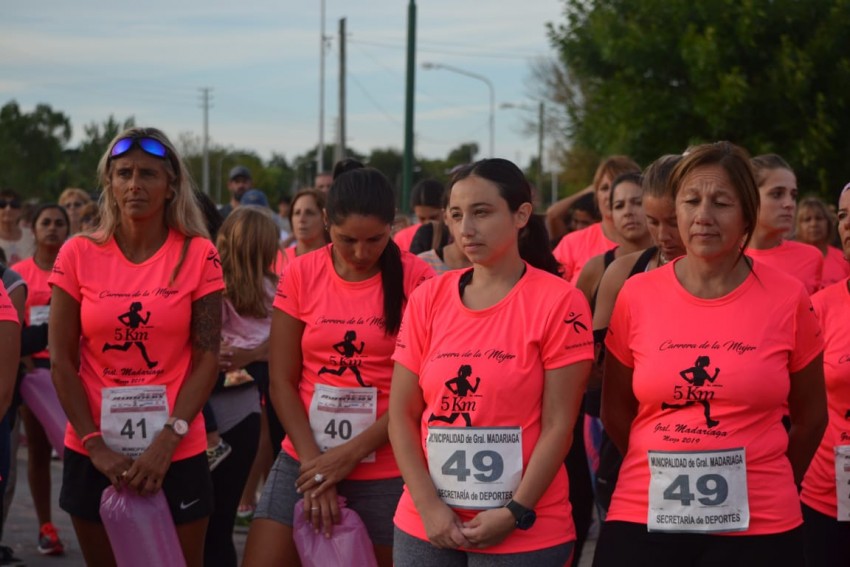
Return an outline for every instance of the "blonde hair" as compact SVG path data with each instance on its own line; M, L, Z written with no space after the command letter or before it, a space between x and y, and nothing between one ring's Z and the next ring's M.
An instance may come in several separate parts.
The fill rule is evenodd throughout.
M266 282L276 285L278 278L271 268L276 259L279 237L277 228L270 210L249 205L236 208L225 220L218 233L216 244L220 256L225 284L224 296L240 315L261 318L267 317L270 313Z
M195 187L188 170L173 145L162 131L154 128L130 128L121 133L112 140L99 162L97 170L98 179L102 190L99 202L100 212L100 222L96 230L86 236L99 244L107 242L114 234L121 222L121 217L118 204L111 190L111 177L113 166L110 154L115 143L124 138L136 138L147 137L157 140L165 146L168 154L163 164L169 180L169 187L173 193L173 197L165 203L164 224L189 238L197 236L209 238L202 212L195 196Z
M92 200L88 193L84 190L79 188L65 188L60 195L58 199L58 204L64 207L64 203L70 199L77 198L85 204L89 204Z

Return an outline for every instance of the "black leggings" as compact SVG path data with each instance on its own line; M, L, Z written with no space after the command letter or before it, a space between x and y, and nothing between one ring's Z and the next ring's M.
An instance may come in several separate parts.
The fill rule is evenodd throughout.
M575 424L573 434L573 442L565 461L569 482L569 499L572 506L572 515L575 526L576 536L575 546L571 566L576 567L579 563L584 545L592 522L592 514L594 503L593 489L584 440L584 425L585 415L584 411L580 411Z
M268 369L268 363L264 362L255 362L245 368L254 378L257 383L259 391L261 396L261 400L265 402L265 406L272 452L273 452L273 463L281 450L281 444L285 436L285 431L276 413L271 400L269 392L270 384L270 377Z
M848 542L850 542L850 522L839 522L835 518L823 514L802 503L804 523L804 535L807 567L845 567L850 561L848 554Z
M214 511L210 517L206 535L204 554L204 567L237 567L237 555L233 540L234 521L241 496L257 451L260 428L260 414L252 413L221 436L232 448L231 454L218 465L212 473L214 504Z

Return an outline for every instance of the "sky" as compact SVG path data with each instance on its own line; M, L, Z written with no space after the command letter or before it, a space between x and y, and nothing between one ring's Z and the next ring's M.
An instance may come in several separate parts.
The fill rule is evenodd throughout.
M112 114L119 122L133 115L137 125L157 126L173 138L186 133L203 135L202 87L212 88L208 133L212 144L255 151L266 160L275 152L291 159L315 146L319 141L321 0L244 0L237 2L186 0L152 0L130 3L54 0L0 0L0 106L14 99L26 113L42 102L70 117L74 132L70 147L78 145L85 124L103 122ZM423 61L447 65L490 79L495 93L495 154L525 164L536 152L536 137L523 126L536 120L535 110L499 107L505 103L534 108L531 65L535 59L555 56L547 38L546 22L563 22L563 0L418 0L417 5L417 66L415 82L415 153L422 158L443 158L462 143L477 142L483 158L489 155L490 94L486 82L443 69L422 69ZM347 18L346 128L348 146L364 154L376 148L403 149L408 0L325 0L327 49L325 57L325 144L334 142L338 115L339 19Z

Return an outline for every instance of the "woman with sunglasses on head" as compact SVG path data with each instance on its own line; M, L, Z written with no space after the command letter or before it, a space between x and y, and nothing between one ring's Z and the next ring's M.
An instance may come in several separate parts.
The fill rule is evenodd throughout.
M27 283L28 291L25 318L27 326L35 326L47 322L51 292L48 280L60 248L69 236L69 219L65 209L57 204L42 205L36 212L32 226L36 247L34 255L14 265L13 269L19 273ZM38 550L43 555L61 555L65 550L51 519L51 477L50 464L52 448L43 426L28 406L22 405L20 410L26 434L28 459L27 464L29 485L39 525ZM49 373L49 352L45 350L25 359L24 363L29 373L23 380L34 379L33 373Z
M624 457L613 498L596 547L595 567L678 565L803 566L802 517L797 490L827 423L823 376L823 338L803 283L779 270L749 258L743 253L759 220L759 190L745 150L725 141L691 148L674 169L668 182L686 254L659 268L628 279L618 294L608 327L602 398L602 420L609 436ZM783 427L782 417L790 408L790 429Z
M275 297L270 344L271 400L286 429L286 439L270 474L252 522L245 553L244 565L252 567L300 564L293 540L293 509L301 497L307 521L329 538L340 519L337 495L347 498L347 506L361 517L372 540L379 566L391 566L393 538L392 516L403 485L387 436L389 393L392 370L391 357L407 296L423 281L433 276L433 272L420 258L399 249L389 236L395 215L394 190L380 171L347 161L335 169L334 180L327 197L325 215L332 243L319 251L300 256L287 265Z
M131 128L114 139L98 165L98 177L103 190L100 225L94 233L73 238L62 248L53 269L49 338L54 383L70 423L65 436L65 462L60 504L71 516L87 564L114 565L113 551L121 542L109 542L99 514L100 495L108 485L146 495L164 490L188 566L201 566L212 492L201 409L216 381L221 333L222 275L218 254L210 241L188 172L170 141L161 131L151 128Z
M390 439L406 485L395 516L394 560L397 566L513 565L564 566L574 553L576 536L569 499L569 481L564 467L592 359L593 347L588 303L578 290L559 277L559 265L548 249L548 236L541 219L532 215L531 186L514 163L501 159L486 159L458 170L449 185L447 219L452 234L472 263L471 269L451 271L424 285L411 296L397 343L390 404Z
M75 188L66 188L60 195L58 201L59 205L65 209L69 217L71 230L70 235L76 234L82 230L81 224L81 220L83 209L87 204L92 202L90 197L83 189Z
M5 254L7 265L11 265L31 256L34 251L34 237L31 230L27 227L21 227L20 223L22 216L22 200L18 193L10 189L2 189L0 193L0 246Z

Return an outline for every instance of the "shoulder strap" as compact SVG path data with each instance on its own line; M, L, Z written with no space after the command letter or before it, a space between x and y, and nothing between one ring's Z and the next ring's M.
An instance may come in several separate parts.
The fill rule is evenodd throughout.
M628 276L628 278L645 271L649 263L658 251L657 247L653 246L645 250L639 257L632 268Z

